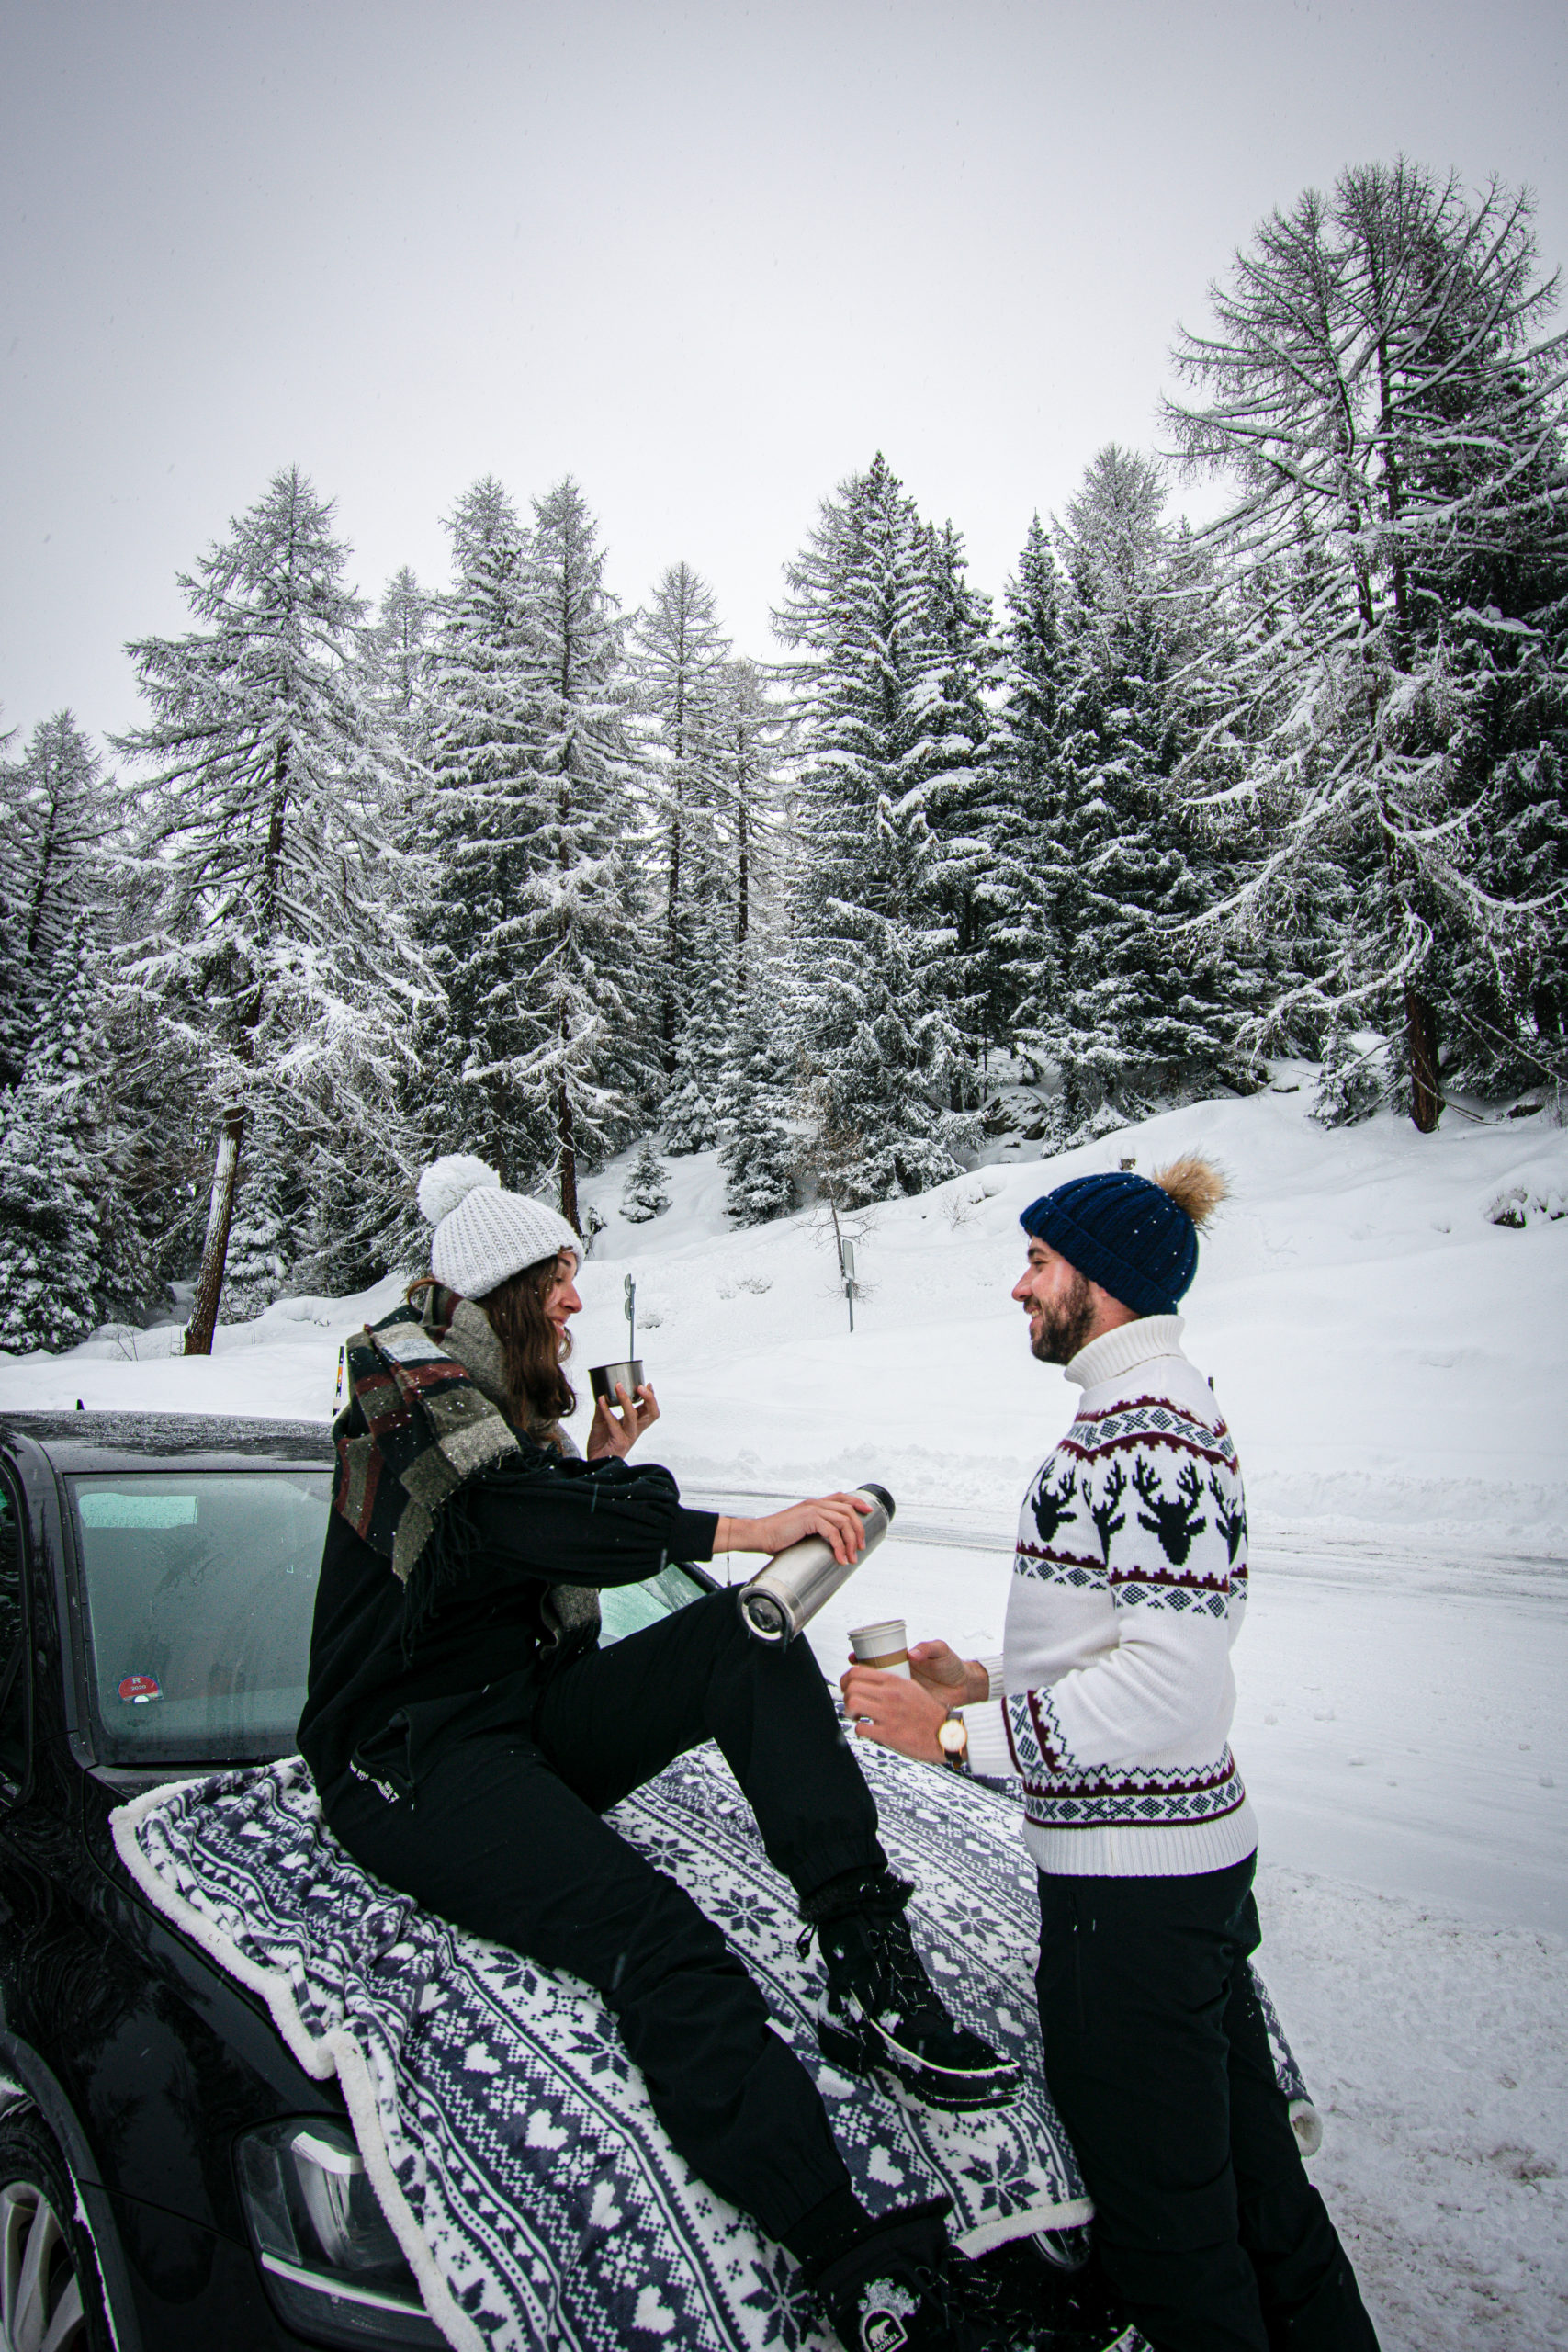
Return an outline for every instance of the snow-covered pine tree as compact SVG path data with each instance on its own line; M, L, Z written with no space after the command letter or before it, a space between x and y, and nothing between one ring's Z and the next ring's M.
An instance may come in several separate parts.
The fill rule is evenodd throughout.
M200 1030L168 1021L161 1000L126 981L121 969L127 943L145 938L156 916L164 888L158 869L130 854L115 877L115 901L107 944L99 949L101 1040L97 1076L111 1169L118 1190L132 1212L149 1265L149 1277L137 1305L166 1305L169 1283L186 1278L198 1258L205 1225L212 1153L206 1056ZM113 1319L136 1319L129 1309Z
M703 1080L716 1104L728 1213L740 1225L757 1224L791 1212L796 1204L799 1140L789 1120L797 1088L789 1023L780 1017L791 1001L784 925L789 909L784 888L787 838L779 771L790 733L788 711L771 698L755 666L742 659L726 666L723 701L719 872L728 887L725 912L728 938L715 929L716 994L719 965L728 972L725 1058L721 1070L704 1069ZM717 1023L707 1023L703 1041L711 1051Z
M65 938L84 913L101 918L108 890L107 850L119 823L118 799L97 754L68 708L38 724L19 762L0 767L0 1089L17 1082L52 983L53 960Z
M17 1085L0 1100L0 1346L14 1351L73 1347L106 1320L126 1318L147 1296L152 1285L148 1256L119 1185L109 1085L103 1066L103 992L86 941L85 918L73 916L51 956L35 1029Z
M244 1179L237 1196L225 1272L222 1316L226 1323L252 1320L281 1295L292 1276L297 1289L328 1287L302 1275L302 1263L313 1255L311 1245L319 1232L305 1175L310 1155L299 1155L265 1114L253 1119L246 1139Z
M403 567L390 579L381 597L374 625L363 634L365 688L387 734L401 753L401 774L388 797L387 819L400 849L412 859L407 880L409 891L415 899L432 876L424 871L420 835L428 806L430 777L426 763L433 687L433 641L440 601L422 587L411 569Z
M1550 635L1544 624L1525 658L1543 674L1539 741L1506 750L1490 767L1472 879L1479 892L1518 911L1510 930L1443 929L1438 943L1452 1037L1452 1082L1492 1093L1548 1083L1568 1089L1568 604ZM1498 731L1529 731L1527 704L1504 695L1516 724ZM1507 688L1520 685L1517 655L1508 648Z
M112 967L119 953L110 909L108 921L90 911L75 918L55 954L38 1040L28 1057L26 1077L47 1101L49 1115L86 1175L97 1233L99 1273L96 1302L97 1321L137 1321L148 1306L166 1300L167 1291L155 1265L156 1228L145 1216L139 1195L139 1160L146 1137L145 1107L133 1066L128 1068L115 1018L117 1001Z
M998 673L998 788L990 831L990 858L980 884L1006 1035L1037 1069L1053 1060L1051 1048L1063 982L1063 902L1073 880L1065 861L1065 811L1068 791L1067 715L1077 686L1077 663L1062 618L1066 585L1038 514L1032 518L1015 575L1007 584Z
M660 826L654 889L663 910L665 978L661 1050L667 1054L673 1019L674 1056L660 1113L666 1148L677 1154L712 1148L724 1130L736 1064L734 1047L750 967L749 944L772 921L779 860L776 763L788 719L768 696L754 665L728 658L705 583L684 565L666 573L634 638L639 705L653 730L650 746Z
M968 1091L969 1076L989 1047L1004 1043L1006 1025L1002 956L994 934L994 845L1007 786L987 695L998 668L989 601L967 582L963 539L951 522L925 532L930 655L920 732L928 752L922 797L935 848L931 872L936 903L953 932L953 947L942 962L952 1016L964 1047L955 1109L971 1109L978 1099Z
M178 639L145 639L130 648L153 718L118 746L150 768L141 853L144 877L159 886L154 917L129 967L130 984L155 1000L164 1020L199 1061L218 1139L207 1227L186 1351L208 1353L218 1317L245 1134L258 1113L274 1120L280 1134L328 1147L346 1136L376 1136L383 1163L396 1169L402 1145L394 1089L422 989L389 882L396 854L387 840L381 807L399 757L363 692L359 664L362 604L342 582L347 550L331 536L332 512L296 467L276 476L262 498L180 582L198 628Z
M788 594L773 625L796 655L790 666L798 747L794 1004L798 1045L818 1125L815 1154L848 1203L916 1193L955 1173L968 1125L949 1105L970 1097L976 1075L943 989L942 960L953 944L936 898L936 853L925 810L925 785L933 766L928 720L941 653L931 628L927 540L918 514L880 453L866 473L850 477L822 506L818 526L785 575Z
M1529 979L1562 924L1554 883L1539 904L1493 893L1480 878L1485 844L1510 827L1516 752L1536 772L1556 732L1529 640L1545 649L1546 673L1561 673L1562 633L1516 606L1561 611L1565 337L1540 333L1556 289L1538 277L1529 202L1495 183L1477 197L1404 160L1344 172L1327 198L1313 190L1264 222L1215 297L1215 331L1180 336L1175 363L1199 397L1167 414L1188 464L1232 476L1236 496L1214 533L1235 564L1271 585L1270 622L1234 696L1260 748L1255 774L1290 811L1272 851L1237 899L1237 910L1287 906L1311 886L1310 864L1328 851L1349 875L1348 924L1333 967L1292 986L1271 1008L1277 1023L1306 1011L1325 1028L1396 1021L1398 1090L1421 1131L1438 1124L1444 1030L1481 1023L1463 1002L1489 993L1499 1063L1555 1052L1558 996L1535 1003ZM1514 885L1531 888L1529 857L1514 865Z
M405 566L392 576L381 598L375 625L368 634L367 652L389 730L403 736L410 750L417 750L430 690L431 640L436 619L437 600L422 587L411 569Z
M576 1224L579 1159L601 1157L626 1138L651 1083L649 1021L630 850L637 831L638 764L628 728L629 689L623 656L624 626L604 579L604 557L580 489L569 476L535 505L535 524L524 555L524 595L532 687L526 787L532 814L531 868L515 904L516 973L534 1016L528 1047L505 1062L468 1071L479 1085L500 1076L525 1101L536 1123L548 1123L562 1214Z
M1162 515L1166 491L1151 460L1110 444L1092 461L1061 526L1077 674L1066 714L1065 792L1057 820L1062 877L1056 899L1065 983L1046 1037L1060 1069L1068 1109L1085 1120L1140 1117L1159 1102L1214 1083L1244 1080L1234 1038L1247 992L1239 959L1191 928L1220 895L1205 867L1213 862L1172 783L1190 723L1180 684L1213 603Z
M37 727L20 761L0 773L0 1086L19 1080L30 1050L39 1045L53 1107L49 1115L51 1132L63 1123L86 1175L98 1216L101 1275L94 1296L97 1320L130 1318L162 1289L153 1263L154 1241L175 1210L156 1178L181 1152L169 1142L182 1114L166 1117L154 1099L166 1084L173 1097L182 1076L177 1050L155 1048L151 1017L126 1019L127 993L117 986L117 947L139 912L136 876L125 859L125 806L118 786L68 709ZM73 1025L64 1007L83 994L91 1016L68 1050L62 1037ZM183 1198L189 1174L182 1165L169 1188Z
M661 1124L665 1148L676 1156L712 1149L720 1140L728 1087L726 1078L732 1065L734 977L729 944L710 923L705 923L690 948L684 978L689 1001L680 1033L673 1075L662 1106Z
M723 843L718 865L729 882L737 1008L746 1001L754 963L753 947L779 919L782 821L778 770L790 735L789 711L770 696L757 666L743 658L728 663L723 675L720 728L722 749L718 775L719 828Z
M667 569L630 628L630 649L637 705L649 729L648 749L659 836L657 851L662 942L659 1053L668 1083L689 1093L691 1072L677 1076L686 1030L699 995L707 992L712 957L705 952L722 901L716 835L727 667L731 647L720 630L712 590L683 560ZM690 1106L672 1127L665 1115L666 1142L676 1152L706 1148L714 1139L708 1121L697 1120L694 1141Z
M645 1223L664 1213L670 1204L666 1170L649 1136L643 1137L624 1189L621 1203L622 1215L632 1223Z
M726 1092L725 1133L719 1155L726 1175L726 1209L738 1225L749 1227L791 1213L797 1204L798 1141L790 1125L789 1112L795 1090L787 1039L782 1033L776 1009L783 993L780 976L768 970L759 959L749 956L741 1016L734 1037Z
M429 1155L462 1147L479 1153L514 1189L529 1190L550 1164L551 1122L536 1091L518 1077L547 1035L547 1013L531 988L532 960L525 912L531 890L550 867L536 775L542 721L525 564L526 536L501 482L486 476L461 496L447 525L453 546L453 586L442 603L429 657L429 702L423 738L429 778L418 820L432 869L417 929L441 994L421 1023L415 1115Z
M21 1082L0 1099L0 1347L12 1353L67 1350L91 1335L100 1319L98 1306L103 1272L88 1174L23 1076Z
M280 1149L270 1175L264 1172L272 1148L254 1131L248 1151L252 1170L230 1254L225 1311L233 1318L252 1312L274 1294L273 1266L286 1254L296 1284L336 1296L364 1289L393 1267L421 1265L428 1247L428 1232L412 1195L417 1167L446 1148L439 1107L443 1088L451 1091L439 987L430 986L412 1033L417 1067L404 1066L397 1075L398 1143L390 1153L383 1134L300 1138ZM429 919L442 869L433 839L433 777L427 763L433 704L434 639L443 603L404 566L388 581L372 625L360 635L362 690L397 758L387 769L378 828L393 851L383 879L399 927L415 941Z

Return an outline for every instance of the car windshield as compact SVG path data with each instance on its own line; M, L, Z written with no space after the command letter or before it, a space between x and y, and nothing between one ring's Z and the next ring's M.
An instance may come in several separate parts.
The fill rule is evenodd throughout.
M275 1468L265 1470L76 1476L68 1479L83 1566L87 1634L86 1679L94 1713L93 1751L106 1764L134 1766L253 1760L290 1753L304 1701L311 1621L333 1477L330 1469ZM615 1640L691 1602L703 1589L696 1579L672 1566L642 1584L603 1594L604 1641Z

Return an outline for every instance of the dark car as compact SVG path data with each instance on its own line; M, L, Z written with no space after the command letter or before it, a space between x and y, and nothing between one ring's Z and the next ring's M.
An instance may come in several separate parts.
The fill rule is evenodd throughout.
M118 1859L107 1822L114 1807L148 1785L293 1752L333 1459L321 1424L75 1412L0 1418L0 2352L269 2352L302 2346L442 2346L367 2179L336 2086L309 2078L281 2041L264 2006L147 1905ZM680 1608L713 1584L701 1569L669 1567L647 1583L604 1596L606 1641Z

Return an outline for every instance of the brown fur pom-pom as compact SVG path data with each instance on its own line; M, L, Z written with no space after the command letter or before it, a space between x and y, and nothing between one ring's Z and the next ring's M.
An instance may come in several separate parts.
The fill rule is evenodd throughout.
M1189 1216L1196 1227L1201 1228L1215 1209L1228 1195L1230 1188L1225 1176L1209 1161L1195 1154L1186 1154L1163 1170L1153 1171L1151 1181L1166 1191Z

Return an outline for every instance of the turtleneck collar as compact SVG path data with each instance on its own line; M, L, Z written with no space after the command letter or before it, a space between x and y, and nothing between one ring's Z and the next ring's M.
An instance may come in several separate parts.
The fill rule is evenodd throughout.
M1139 1364L1160 1357L1179 1356L1184 1319L1179 1314L1140 1317L1109 1330L1089 1342L1065 1366L1065 1377L1086 1390L1134 1370Z

